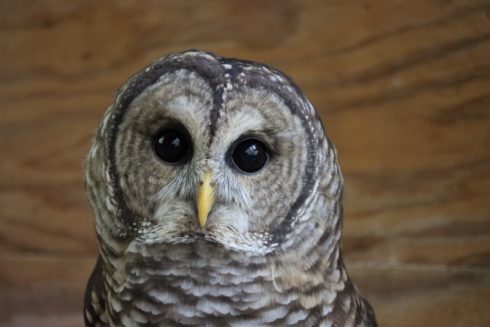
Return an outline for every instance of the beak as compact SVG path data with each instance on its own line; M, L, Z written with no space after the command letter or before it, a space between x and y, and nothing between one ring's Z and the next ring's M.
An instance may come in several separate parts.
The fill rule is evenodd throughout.
M198 190L196 202L197 202L197 206L199 223L202 229L203 229L205 225L210 211L214 203L214 191L211 185L212 176L212 172L208 169L203 172L203 173Z

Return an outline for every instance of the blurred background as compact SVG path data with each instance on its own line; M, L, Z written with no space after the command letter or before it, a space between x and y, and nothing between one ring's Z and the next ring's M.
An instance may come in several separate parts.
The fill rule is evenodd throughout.
M264 62L283 70L293 78L319 110L329 134L338 149L345 180L344 252L349 270L355 282L373 304L381 326L490 326L490 2L473 0L257 1L132 1L0 0L0 326L82 326L82 293L98 252L91 213L84 192L83 165L94 131L117 89L129 76L157 58L171 52L197 48L228 56Z

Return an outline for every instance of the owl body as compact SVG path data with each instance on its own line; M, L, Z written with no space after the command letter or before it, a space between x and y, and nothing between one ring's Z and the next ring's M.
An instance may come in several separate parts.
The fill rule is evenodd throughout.
M220 57L202 51L187 51L162 58L134 76L122 87L100 125L87 161L86 178L89 199L96 217L96 230L100 244L100 257L88 284L85 300L85 323L89 326L376 326L373 311L351 282L343 265L341 253L342 179L334 148L324 133L322 124L312 105L290 79L280 72L262 64Z

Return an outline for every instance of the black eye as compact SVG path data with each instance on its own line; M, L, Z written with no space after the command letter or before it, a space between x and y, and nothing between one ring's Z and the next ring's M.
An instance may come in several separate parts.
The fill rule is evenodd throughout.
M155 136L154 143L155 152L162 161L169 163L177 163L182 161L190 157L192 151L192 147L189 135L181 130L174 128L168 128L161 131Z
M232 159L237 168L244 172L249 173L253 173L258 171L264 167L267 162L269 158L269 154L264 143L256 139L246 139L237 144L234 148L232 155Z

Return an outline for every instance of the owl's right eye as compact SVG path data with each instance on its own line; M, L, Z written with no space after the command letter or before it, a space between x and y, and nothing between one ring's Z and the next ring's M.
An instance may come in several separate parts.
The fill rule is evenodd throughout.
M191 157L192 153L192 144L190 140L190 136L186 132L176 128L167 128L158 132L154 140L154 148L155 152L160 159L167 163L174 164L182 163Z

